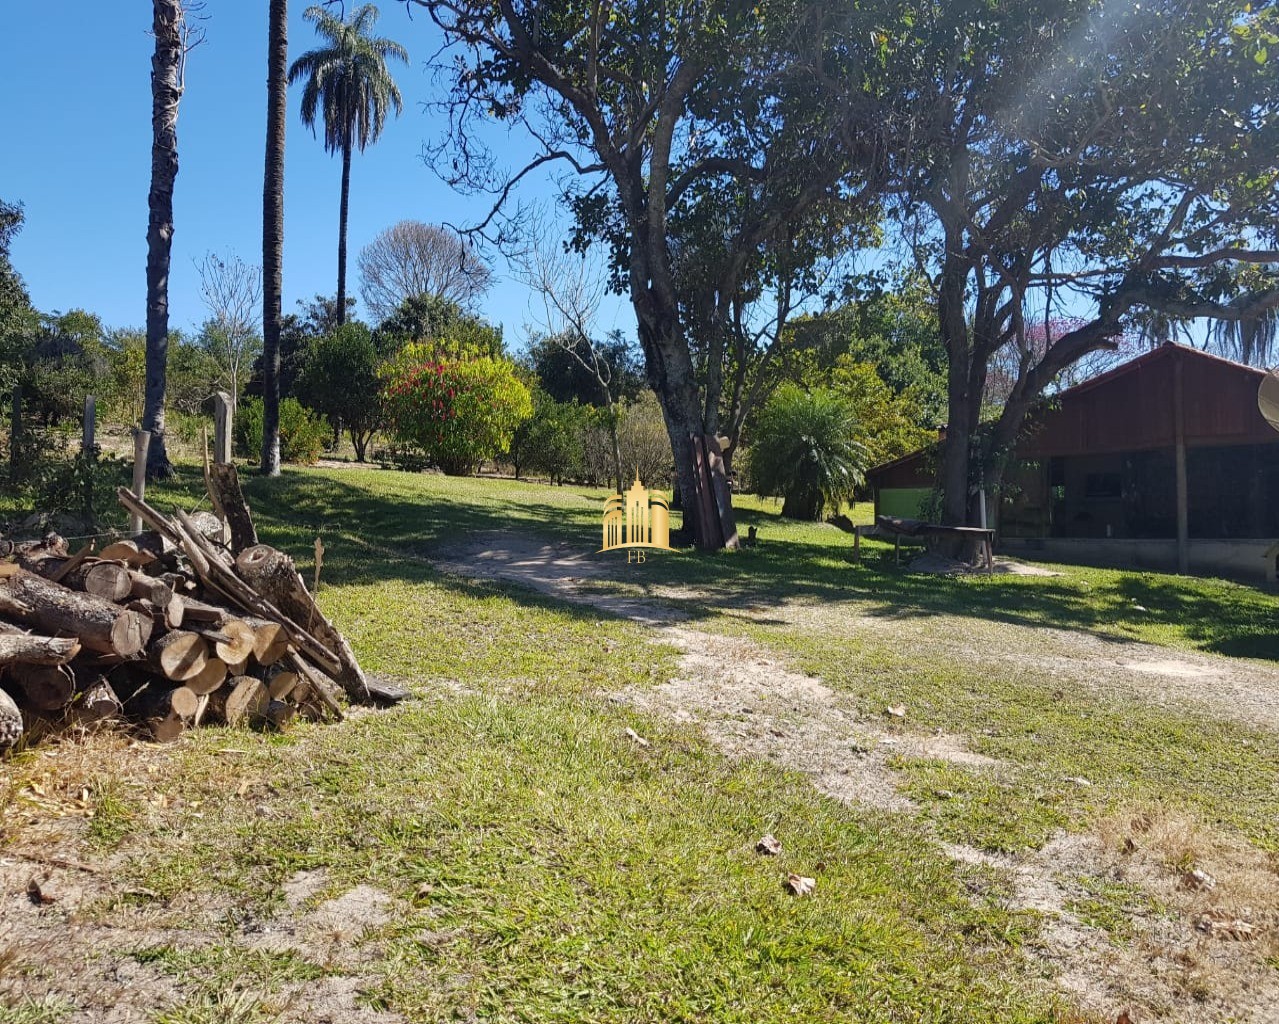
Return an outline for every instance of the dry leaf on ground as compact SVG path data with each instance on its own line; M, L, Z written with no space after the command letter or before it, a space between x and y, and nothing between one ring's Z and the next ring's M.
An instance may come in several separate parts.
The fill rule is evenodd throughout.
M755 848L758 853L771 856L778 855L781 851L782 847L780 841L770 834L767 834L758 841Z
M642 737L632 727L627 727L625 731L627 736L638 745L642 747L648 747L651 745L650 741Z
M793 895L799 896L803 896L811 894L815 888L816 882L814 878L799 875L794 873L790 873L787 879L786 886Z

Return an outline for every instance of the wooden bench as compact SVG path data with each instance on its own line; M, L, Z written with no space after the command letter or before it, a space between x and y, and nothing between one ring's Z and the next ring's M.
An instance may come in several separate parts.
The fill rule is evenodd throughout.
M874 526L860 525L854 528L854 562L860 562L860 542L863 531L882 530L893 535L895 543L894 550L895 564L900 564L900 545L902 537L945 536L973 537L978 541L986 573L993 573L993 545L994 529L960 526L944 526L916 520L885 516L877 516Z

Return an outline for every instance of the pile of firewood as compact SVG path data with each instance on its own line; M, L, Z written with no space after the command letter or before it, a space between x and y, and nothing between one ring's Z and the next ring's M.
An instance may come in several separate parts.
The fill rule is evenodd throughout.
M217 465L208 483L219 517L208 513L164 515L122 487L120 502L149 528L144 533L109 544L95 553L89 548L72 553L58 535L23 544L0 540L0 752L15 745L22 736L113 721L132 724L157 741L170 741L201 722L285 728L298 714L314 720L341 719L340 690L353 702L388 702L403 698L403 690L366 679L345 639L318 608L289 556L258 541L232 465Z

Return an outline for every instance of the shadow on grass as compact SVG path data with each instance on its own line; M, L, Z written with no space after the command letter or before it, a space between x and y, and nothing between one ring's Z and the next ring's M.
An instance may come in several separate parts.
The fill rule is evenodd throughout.
M947 616L1083 631L1118 644L1158 638L1161 631L1175 633L1203 651L1279 661L1275 599L1258 589L1183 577L1078 569L1060 577L996 576L949 577L912 573L894 564L891 544L864 540L861 563L853 562L851 537L832 526L788 524L766 510L739 509L739 529L757 526L763 539L757 547L734 552L654 554L641 569L616 562L601 577L631 585L654 599L671 601L670 588L676 588L680 608L694 619L715 615L727 608L749 612L757 623L781 622L768 613L780 603L800 601L847 607L850 614L893 618ZM368 583L379 579L432 580L472 593L502 592L521 602L548 603L523 587L480 583L442 575L421 560L480 534L504 534L561 543L590 555L598 545L602 492L513 482L457 481L395 473L366 473L356 483L325 473L288 471L276 480L245 476L245 488L265 539L298 554L309 551L317 533L329 539L323 578L331 584ZM580 613L598 619L600 611L587 607ZM197 493L194 481L181 490Z

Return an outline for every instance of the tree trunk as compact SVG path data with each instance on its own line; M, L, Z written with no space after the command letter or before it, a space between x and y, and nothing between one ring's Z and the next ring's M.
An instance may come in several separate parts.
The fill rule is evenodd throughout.
M338 251L338 277L335 315L339 327L346 322L347 311L346 305L347 234L348 224L350 175L351 165L351 144L349 138L344 141L342 156L342 170Z
M215 463L209 466L208 489L225 516L231 532L231 552L235 554L258 543L256 530L238 478L238 472L234 463Z
M608 405L610 439L611 443L617 493L623 493L625 483L620 444L618 419L619 413L615 403L610 398Z
M173 230L173 192L178 169L176 121L182 90L183 37L181 0L153 0L153 33L155 41L151 76L152 98L152 165L149 195L148 250L146 267L147 287L144 408L142 429L152 434L147 463L147 476L151 479L167 478L173 472L165 446L165 405L167 385L168 309L168 284Z
M280 332L282 313L282 282L284 161L287 106L287 0L270 0L269 20L266 147L264 169L263 214L263 442L260 468L266 476L278 476L280 472L279 418Z
M87 650L129 658L143 650L152 632L152 622L143 616L91 595L74 592L22 570L0 581L0 612L53 633L68 633L76 636Z

